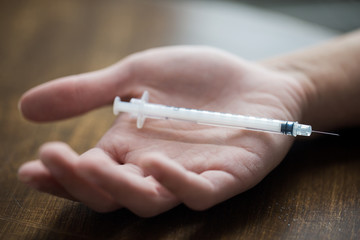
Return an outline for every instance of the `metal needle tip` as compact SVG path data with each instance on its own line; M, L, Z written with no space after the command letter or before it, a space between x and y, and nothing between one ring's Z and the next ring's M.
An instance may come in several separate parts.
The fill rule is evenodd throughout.
M314 133L321 134L329 135L336 136L341 136L339 134L335 133L326 132L318 131L313 130L312 132Z

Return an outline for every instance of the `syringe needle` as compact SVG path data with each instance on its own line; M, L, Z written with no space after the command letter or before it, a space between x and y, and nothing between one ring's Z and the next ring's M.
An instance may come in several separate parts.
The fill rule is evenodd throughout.
M312 130L312 133L322 134L326 135L337 136L341 136L339 134L335 133L326 132L320 131Z

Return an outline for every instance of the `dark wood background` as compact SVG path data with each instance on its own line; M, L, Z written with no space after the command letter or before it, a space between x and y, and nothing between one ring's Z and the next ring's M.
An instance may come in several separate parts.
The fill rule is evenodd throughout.
M181 206L159 216L147 219L140 218L125 210L104 214L97 213L80 204L37 192L28 188L17 181L16 173L19 166L26 161L37 157L37 149L43 142L56 140L68 142L79 153L93 146L114 120L110 107L97 110L80 117L55 123L37 124L25 121L18 112L17 103L22 93L32 87L57 77L99 69L115 62L131 53L151 47L173 44L181 20L187 17L183 12L167 8L161 2L145 1L10 1L0 1L0 202L0 239L360 239L360 168L359 129L342 130L340 137L326 137L297 141L285 160L256 187L206 211L196 212Z

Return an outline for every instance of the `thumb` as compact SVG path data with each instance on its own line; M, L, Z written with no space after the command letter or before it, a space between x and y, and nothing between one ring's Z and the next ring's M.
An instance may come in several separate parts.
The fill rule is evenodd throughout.
M116 95L124 96L125 92L125 83L129 77L128 72L124 64L118 64L104 69L83 74L70 76L54 80L31 89L24 94L20 100L19 107L24 117L30 120L40 122L58 120L78 115L98 107L111 103Z

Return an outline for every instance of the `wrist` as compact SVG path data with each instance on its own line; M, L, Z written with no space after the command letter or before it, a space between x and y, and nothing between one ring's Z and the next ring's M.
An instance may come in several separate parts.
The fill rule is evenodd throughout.
M314 96L316 96L316 89L307 70L308 66L304 63L290 61L290 59L285 60L283 59L272 59L260 63L265 67L271 70L279 73L285 76L290 87L289 89L292 93L293 98L297 100L297 109L296 120L302 123L306 123L310 124L309 113L311 110L311 103L314 102Z

